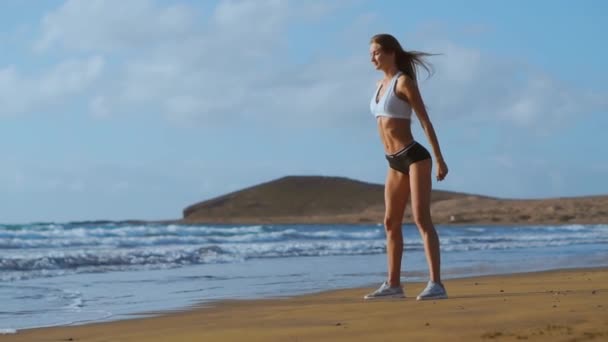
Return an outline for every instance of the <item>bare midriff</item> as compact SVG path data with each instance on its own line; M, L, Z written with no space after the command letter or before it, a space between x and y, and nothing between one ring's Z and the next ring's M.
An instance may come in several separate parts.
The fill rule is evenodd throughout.
M411 123L409 119L392 118L379 116L377 119L379 134L385 150L385 154L394 154L402 149L413 141L413 136L411 130Z

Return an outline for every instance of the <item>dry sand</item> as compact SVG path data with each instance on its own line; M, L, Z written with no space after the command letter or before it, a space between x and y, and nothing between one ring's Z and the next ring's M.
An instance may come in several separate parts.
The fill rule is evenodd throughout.
M226 301L207 308L203 307L183 312L165 314L157 317L78 326L36 329L21 331L14 335L0 336L0 341L244 341L473 341L482 340L495 341L524 340L557 341L608 341L608 269L590 269L586 270L570 270L449 280L445 282L450 295L448 300L417 302L414 297L425 285L421 283L407 283L405 287L408 298L390 301L366 302L361 297L372 288L340 290L282 299L235 301Z

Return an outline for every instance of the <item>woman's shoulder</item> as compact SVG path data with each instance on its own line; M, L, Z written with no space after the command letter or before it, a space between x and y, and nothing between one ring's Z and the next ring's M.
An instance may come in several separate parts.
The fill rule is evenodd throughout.
M401 72L397 79L397 82L400 83L415 83L415 81L409 76L406 73L402 72Z
M417 82L409 76L404 73L400 73L402 74L398 76L395 88L395 93L402 99L407 102L409 102L410 95L414 92L417 87Z
M417 82L409 76L404 73L401 73L398 77L396 87L399 89L409 89L417 87Z

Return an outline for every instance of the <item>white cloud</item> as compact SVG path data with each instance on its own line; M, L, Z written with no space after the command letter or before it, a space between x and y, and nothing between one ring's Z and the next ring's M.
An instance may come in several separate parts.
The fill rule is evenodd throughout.
M317 39L326 39L325 46L349 49L341 54L322 49L304 62L294 62L292 49L304 49L289 40L288 32L299 25L331 17L341 7L351 6L352 2L328 5L320 1L221 1L208 14L188 4L176 5L148 0L120 1L69 1L45 16L41 24L42 33L34 46L42 52L58 49L68 52L101 54L113 63L88 99L90 115L97 117L143 112L164 116L172 122L210 124L257 122L279 125L328 125L366 122L370 118L367 108L374 80L381 76L368 65L367 46L371 27L375 27L380 17L373 14L362 14L356 20L366 25L346 26ZM519 61L486 53L477 48L465 47L445 38L449 36L441 25L431 23L419 49L414 38L410 48L444 53L431 59L438 71L432 79L422 82L423 95L433 117L443 120L466 118L473 121L501 121L521 127L554 127L570 116L608 108L603 94L582 91ZM79 81L62 81L61 87L40 85L41 98L59 97L53 91L77 93ZM0 70L0 85L18 83L20 79L15 69ZM11 104L20 111L31 109L25 101L13 100ZM477 27L472 34L491 34L491 28ZM462 32L472 31L465 27Z
M42 35L34 44L35 49L42 52L56 46L83 51L95 51L114 52L118 49L130 49L147 48L159 40L178 39L191 32L194 22L194 17L187 6L173 5L162 7L157 6L153 1L145 0L131 0L127 1L117 0L68 0L56 10L46 15L42 21Z
M93 116L104 117L121 112L136 112L135 108L147 110L155 109L172 121L208 123L249 119L255 121L271 121L278 124L289 122L310 123L322 117L324 123L365 111L369 87L360 85L369 83L371 72L366 59L338 60L323 59L309 65L291 65L287 57L287 31L291 25L317 19L321 15L327 15L339 8L336 4L330 6L319 1L295 2L270 0L266 1L221 1L206 20L200 20L195 26L195 9L184 6L167 8L151 1L138 1L122 3L95 1L68 1L57 10L46 16L42 24L43 34L36 46L41 50L59 47L71 50L122 55L129 55L113 74L117 76L109 85L100 90L90 102L89 109ZM167 19L169 13L181 18L182 27ZM361 101L341 101L344 94ZM137 32L133 33L132 23L137 23ZM172 23L167 27L162 26L163 22Z
M439 52L444 55L431 57L431 61L437 71L431 79L422 82L422 87L428 96L427 104L435 115L447 119L469 118L475 121L492 121L499 120L519 127L550 130L562 124L565 120L596 111L608 111L608 103L604 99L608 94L578 89L574 86L565 84L557 78L545 73L534 67L507 57L493 56L478 49L464 47L451 42L440 42L433 44L428 44L426 48L432 52Z
M94 56L86 59L72 60L65 61L55 66L49 70L41 74L33 76L22 74L13 66L6 67L0 70L0 100L1 116L9 116L23 113L38 109L45 105L47 111L49 106L56 105L69 99L74 95L84 93L100 76L104 66L104 59L98 56Z
M45 75L36 80L32 80L32 83L36 82L40 97L50 99L59 98L64 95L81 91L88 85L95 81L102 71L104 64L103 58L99 57L92 57L85 60L72 60L64 62L58 65Z

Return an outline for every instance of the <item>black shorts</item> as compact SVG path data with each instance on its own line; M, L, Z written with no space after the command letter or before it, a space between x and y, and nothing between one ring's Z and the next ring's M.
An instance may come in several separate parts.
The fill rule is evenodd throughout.
M387 159L390 167L405 174L409 174L409 166L413 163L431 158L431 156L427 149L417 142L413 141L412 143L405 147L401 150L395 153L390 155L386 155L386 159Z

